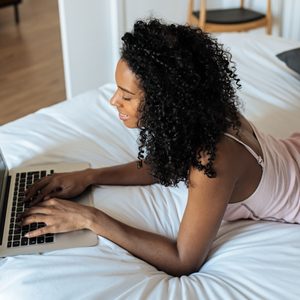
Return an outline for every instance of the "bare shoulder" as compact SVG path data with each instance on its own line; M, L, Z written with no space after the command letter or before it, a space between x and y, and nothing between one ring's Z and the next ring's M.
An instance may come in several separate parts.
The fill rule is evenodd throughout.
M223 136L219 142L216 147L216 157L213 163L213 166L216 172L216 178L210 178L205 175L203 171L200 171L195 168L190 168L190 175L189 180L191 188L195 188L199 187L203 188L203 185L213 185L223 183L233 184L238 181L239 177L242 172L241 155L241 149L240 145L233 141ZM201 163L205 165L208 161L208 155L202 153Z
M222 138L217 146L216 154L216 158L214 162L214 168L216 172L216 178L210 178L201 171L193 167L190 169L189 180L189 192L187 208L191 213L196 213L204 219L203 212L209 212L210 217L205 221L213 227L220 223L228 203L229 203L235 191L237 182L239 182L241 174L243 173L243 164L241 160L236 158L240 156L240 149L238 143L232 143L231 139Z
M203 173L194 168L190 169L190 189L199 189L205 191L202 198L210 197L210 196L214 189L218 191L214 198L215 199L220 199L217 201L226 201L226 199L232 203L239 202L249 197L255 190L260 181L262 174L261 168L258 164L256 159L244 145L248 145L255 152L262 157L262 150L251 125L242 115L241 117L241 126L238 131L234 129L229 129L228 132L232 136L234 136L237 140L227 136L223 135L216 147L216 156L213 165L217 175L214 179L209 178ZM200 162L206 163L209 159L204 155ZM231 194L230 199L227 198L230 190L231 190Z

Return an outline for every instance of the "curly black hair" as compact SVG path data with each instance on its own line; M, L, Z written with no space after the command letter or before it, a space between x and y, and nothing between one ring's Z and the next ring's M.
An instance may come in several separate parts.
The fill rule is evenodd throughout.
M158 179L160 183L166 186L175 186L182 180L188 186L189 168L194 167L205 173L209 178L217 177L213 164L216 156L216 146L223 134L231 127L237 130L240 126L238 109L239 105L236 89L240 87L239 80L235 73L236 69L231 60L231 56L216 39L200 29L191 27L187 25L167 24L158 19L138 20L134 25L133 31L125 33L122 39L121 57L137 77L144 96L140 106L140 113L139 126L140 130L138 159L143 160L150 165L153 176ZM208 157L208 163L201 164L201 154L205 153Z

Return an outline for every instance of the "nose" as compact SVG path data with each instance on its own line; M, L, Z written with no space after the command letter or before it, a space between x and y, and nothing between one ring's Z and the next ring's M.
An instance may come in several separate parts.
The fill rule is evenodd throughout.
M110 104L113 106L119 106L120 104L120 98L118 94L118 89L114 94L110 100Z

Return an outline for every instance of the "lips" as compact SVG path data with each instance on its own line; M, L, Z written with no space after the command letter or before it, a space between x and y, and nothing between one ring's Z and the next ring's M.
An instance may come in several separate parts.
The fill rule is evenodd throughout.
M123 114L119 112L119 118L124 121L130 118L129 117L129 116L125 114Z

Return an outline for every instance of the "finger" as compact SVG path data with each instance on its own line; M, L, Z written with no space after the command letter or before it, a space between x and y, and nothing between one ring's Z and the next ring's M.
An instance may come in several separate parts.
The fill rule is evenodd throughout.
M29 215L22 219L21 224L21 226L30 225L28 224L35 223L46 223L47 225L46 219L47 221L47 215L43 214L31 214L33 215Z
M39 181L35 183L31 186L25 191L25 201L29 201L32 197L38 193L36 192L42 189L49 183L50 179L50 177L44 177Z
M56 189L57 190L53 191L44 197L44 200L48 200L52 198L66 198L64 197L68 198L66 194L66 191L64 189L60 188L56 188Z
M49 184L49 188L46 188L48 189L44 191L44 189L42 192L44 201L45 200L47 200L51 198L61 197L64 193L63 187L59 186L54 186L52 189L50 185Z
M38 190L37 196L31 200L30 206L33 206L44 200L45 197L51 192L53 192L53 187L55 190L59 190L61 189L60 187L56 188L55 188L53 184L49 183L44 189L40 190L40 193Z
M38 206L36 206L29 209L25 210L21 216L22 219L24 219L29 216L35 214L54 215L53 214L53 210L48 207Z
M49 184L37 194L38 195L34 198L33 199L30 204L31 207L34 206L42 201L47 196L51 193L54 194L55 194L57 190L58 192L62 190L62 188L60 187L55 187L55 184L51 184L51 183Z
M42 195L42 191L40 190L38 190L35 195L31 198L29 199L30 203L29 201L29 206L31 207L37 204L43 199Z
M54 231L52 227L53 226L46 226L42 227L38 229L28 232L24 235L25 237L30 238L36 237L42 235L44 235L50 233L55 233L52 231Z
M36 181L27 187L27 188L24 192L26 197L32 196L34 195L30 195L36 192L39 188L38 186L43 182L45 182L44 178L41 179Z
M30 201L32 202L29 203L29 207L31 207L35 206L40 203L41 199L36 197L31 200Z
M36 193L37 191L42 189L50 183L53 179L53 174L51 174L37 180L30 186L29 187L26 194Z
M29 207L31 207L35 206L40 203L43 199L42 195L41 197L41 192L39 192L36 197L35 197L30 200Z
M39 206L44 207L56 207L59 203L60 202L65 200L63 200L55 198L51 198L46 200L45 200L39 204Z

